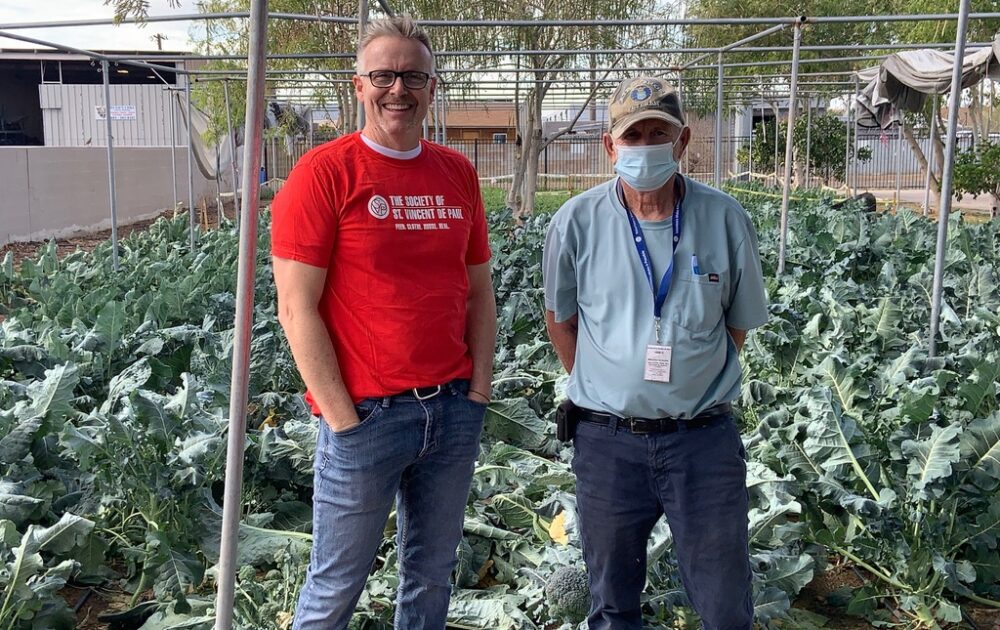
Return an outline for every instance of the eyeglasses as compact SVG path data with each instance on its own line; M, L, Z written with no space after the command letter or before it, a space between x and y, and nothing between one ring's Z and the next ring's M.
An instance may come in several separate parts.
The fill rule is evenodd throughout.
M390 70L378 70L364 74L358 75L368 77L374 87L384 88L388 88L393 86L397 78L402 78L403 84L406 88L413 89L421 89L425 87L430 79L431 75L425 72L417 71L410 71L398 72Z

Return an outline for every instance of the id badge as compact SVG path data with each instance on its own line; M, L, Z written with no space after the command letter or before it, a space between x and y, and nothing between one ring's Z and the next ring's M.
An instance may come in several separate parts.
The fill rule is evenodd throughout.
M654 345L647 345L645 362L644 379L648 381L670 383L671 361L672 350L671 346Z

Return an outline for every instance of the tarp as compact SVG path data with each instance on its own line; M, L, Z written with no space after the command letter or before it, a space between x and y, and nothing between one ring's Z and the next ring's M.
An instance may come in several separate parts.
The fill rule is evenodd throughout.
M857 72L858 79L865 84L855 102L855 109L859 126L887 128L897 119L896 111L918 111L922 109L928 96L945 94L950 91L955 57L953 53L925 49L892 53L878 66ZM969 52L964 56L962 72L962 88L968 88L980 82L987 76L995 80L1000 80L1000 34L990 47L982 48Z
M225 135L218 145L208 143L205 139L210 123L210 119L206 113L192 105L191 110L191 115L193 123L192 133L193 154L199 170L206 179L216 179L216 150L220 158L219 171L223 177L231 171L231 144L225 140ZM182 98L182 93L174 92L175 105L179 113L181 124L186 125L187 113L186 98ZM186 126L179 125L178 127L186 138Z
M205 140L210 124L209 116L203 111L192 104L193 138L194 158L198 168L206 179L214 179L216 175L216 150L219 157L219 171L223 180L231 171L231 144L223 137L218 145L209 143ZM270 129L283 125L298 136L308 134L309 123L304 114L307 108L269 101L265 109L264 129ZM182 92L175 92L174 97L181 123L186 125L187 111L186 100ZM243 133L241 125L234 130L237 149L237 165L242 158ZM295 135L286 133L284 137L286 154L293 155ZM182 135L186 138L186 127L181 126Z

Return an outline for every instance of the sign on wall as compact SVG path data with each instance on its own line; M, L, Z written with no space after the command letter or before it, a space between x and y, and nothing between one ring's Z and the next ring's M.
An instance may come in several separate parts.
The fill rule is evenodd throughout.
M135 105L112 105L110 109L111 120L137 120L136 108ZM97 105L95 108L95 115L97 120L105 120L105 115L106 109L104 105Z

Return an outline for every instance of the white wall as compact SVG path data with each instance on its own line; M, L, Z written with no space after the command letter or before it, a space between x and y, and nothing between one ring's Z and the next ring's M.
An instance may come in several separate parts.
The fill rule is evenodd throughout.
M43 119L46 147L65 147L106 146L106 121L97 117L96 108L104 106L104 85L43 84L38 86ZM112 106L123 106L134 112L135 119L112 119L112 132L116 146L135 147L170 146L170 95L162 85L123 85L109 85ZM175 110L175 145L187 145L186 128L178 106Z
M109 228L110 224L110 200L107 170L106 148L0 147L0 243L58 237ZM118 223L122 225L149 217L172 207L174 197L169 148L115 148ZM186 207L188 196L187 147L177 147L176 151L177 197ZM204 179L196 167L194 173L194 191L196 207L204 196L214 205L216 181ZM232 190L227 178L223 183L223 192Z

